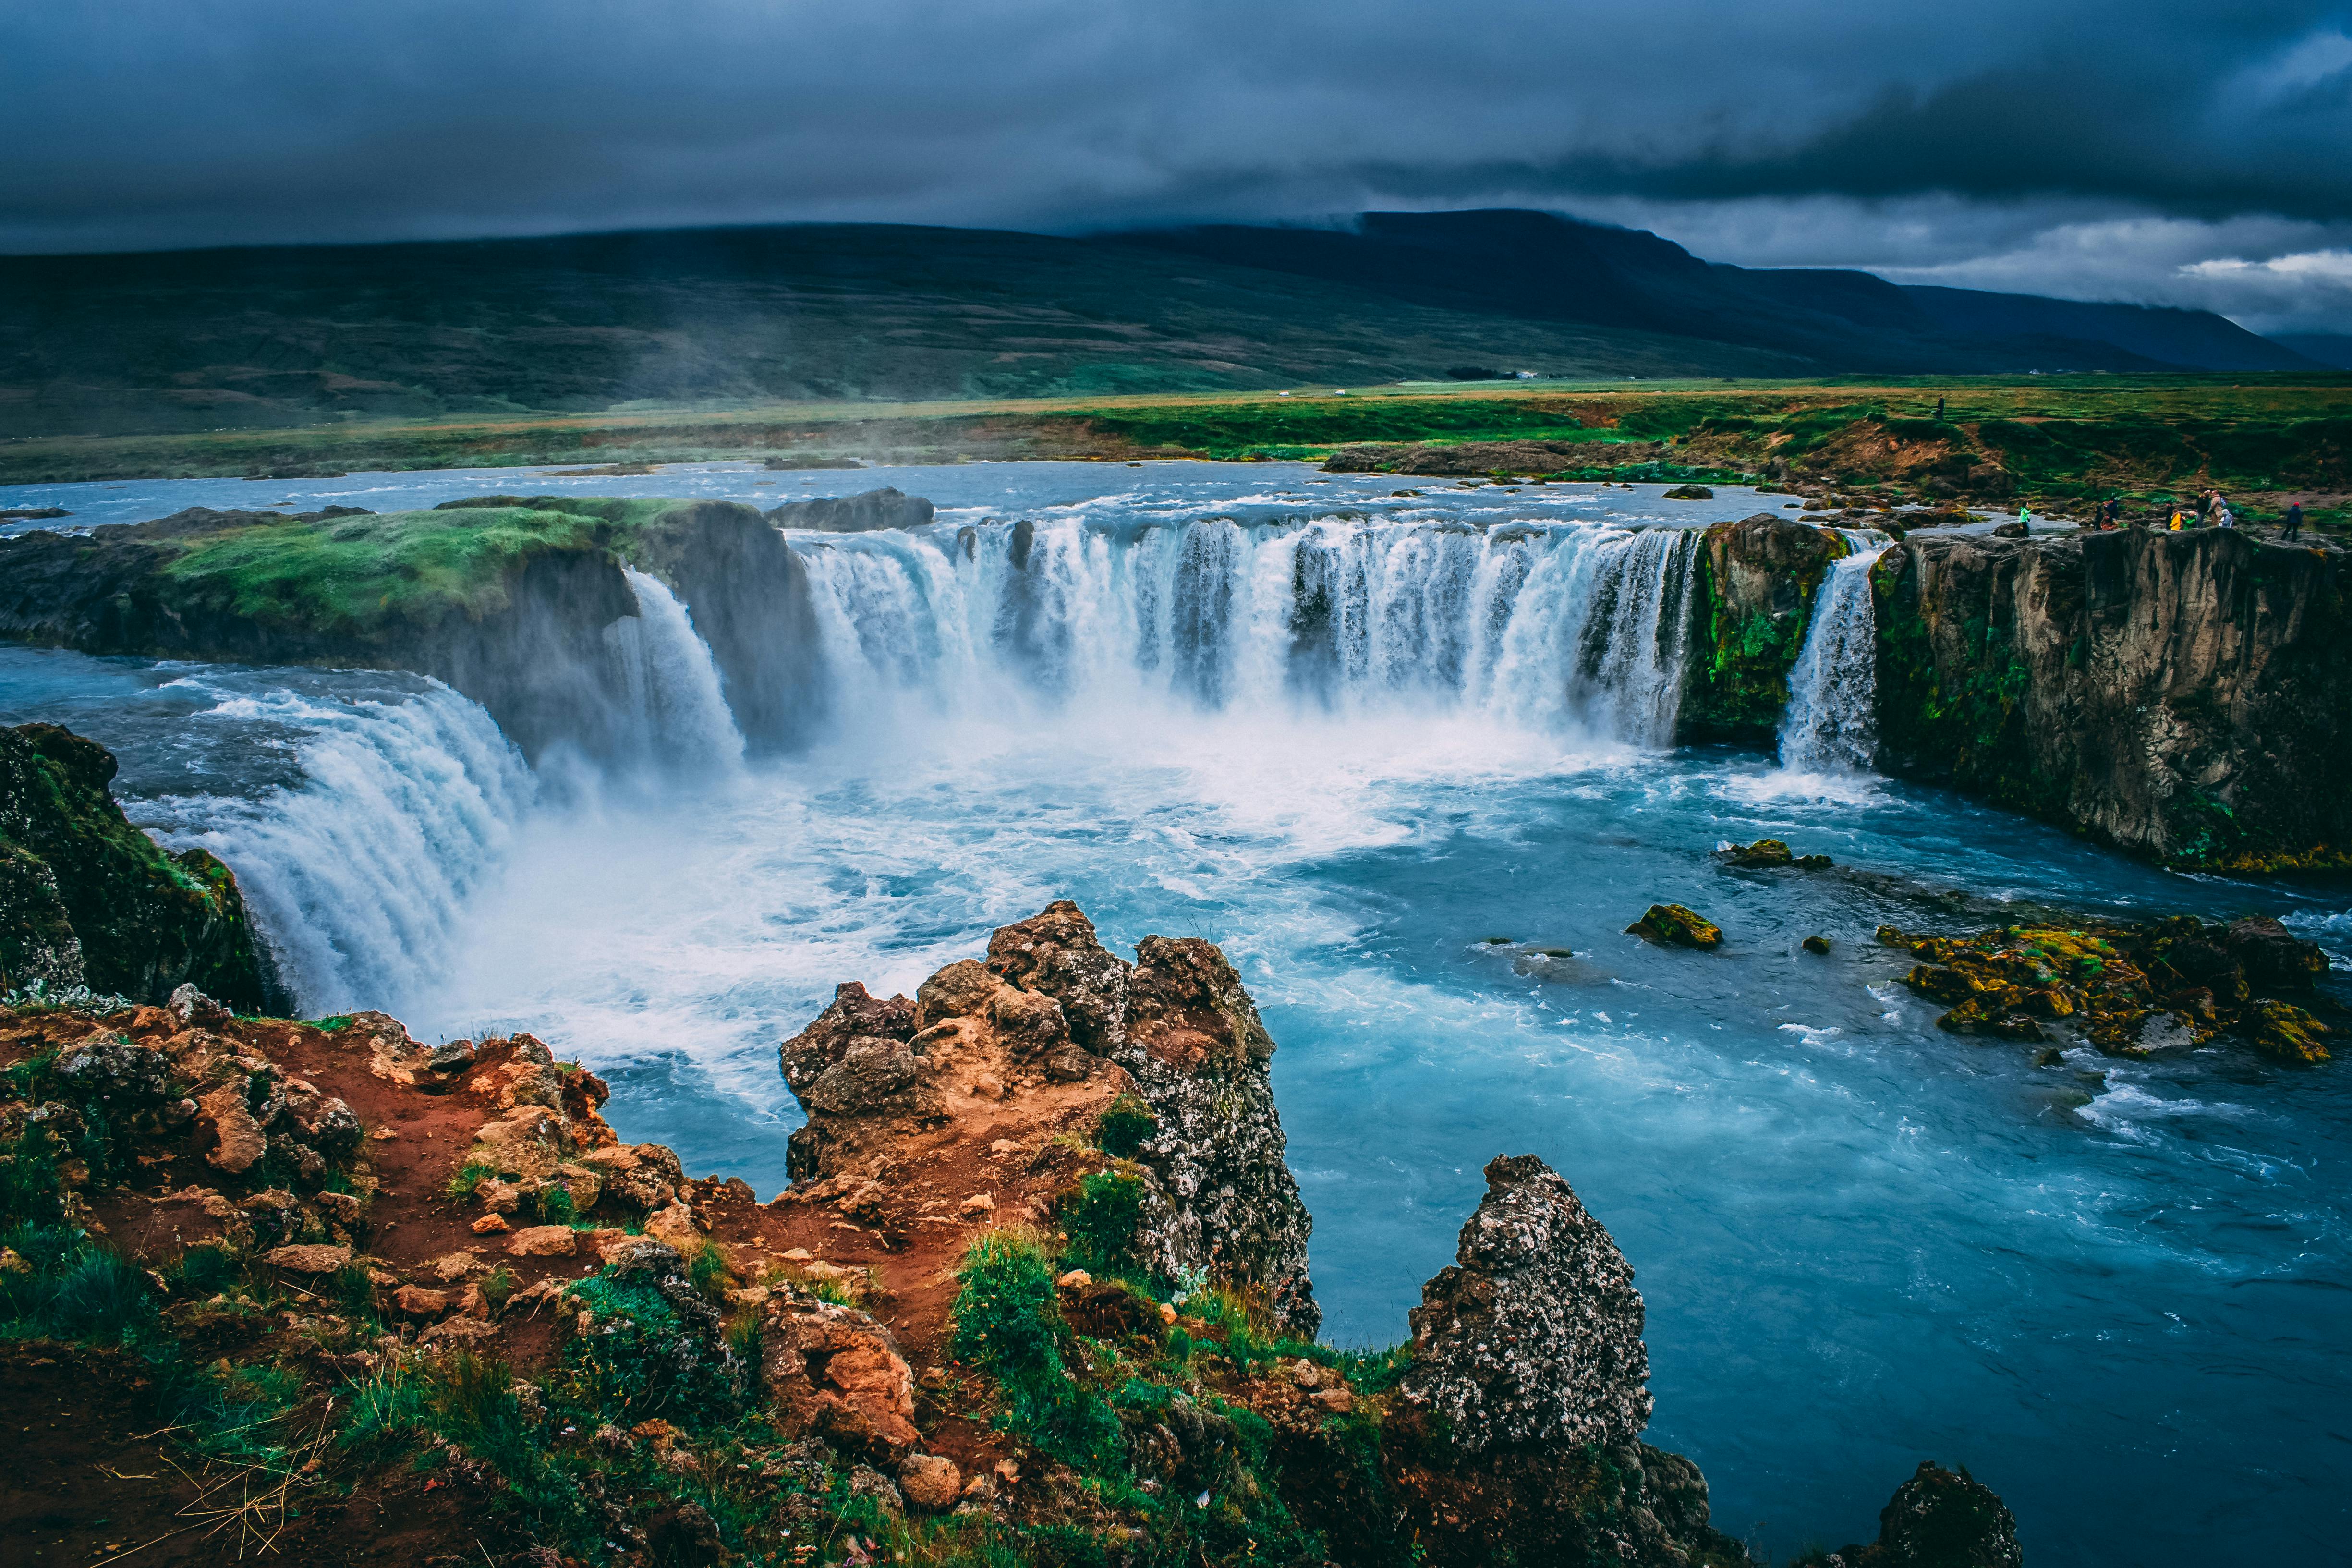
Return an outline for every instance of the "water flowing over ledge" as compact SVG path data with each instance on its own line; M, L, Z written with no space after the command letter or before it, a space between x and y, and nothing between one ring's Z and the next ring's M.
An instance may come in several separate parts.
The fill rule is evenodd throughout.
M1108 529L1076 520L796 542L805 561L836 712L914 701L940 712L1008 702L1039 714L1141 702L1260 717L1311 706L1343 715L1419 710L1472 715L1513 727L1656 745L1671 741L1688 652L1698 542L1690 531L1598 526L1488 528L1323 519L1303 523L1246 525L1220 518Z
M1873 768L1876 746L1875 614L1870 571L1891 542L1876 531L1840 531L1851 552L1833 563L1821 587L1804 644L1790 676L1790 700L1779 740L1781 763L1790 772L1860 773Z

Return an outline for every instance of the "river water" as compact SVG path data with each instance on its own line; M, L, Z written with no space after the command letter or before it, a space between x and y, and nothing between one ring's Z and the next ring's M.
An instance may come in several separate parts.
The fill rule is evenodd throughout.
M118 749L131 813L173 844L205 842L236 868L306 1013L383 1006L425 1037L529 1027L611 1078L616 1126L772 1192L795 1113L772 1052L846 978L901 990L1057 896L1076 899L1115 945L1154 931L1216 939L1241 967L1279 1045L1274 1083L1315 1229L1311 1262L1333 1341L1393 1342L1501 1152L1538 1152L1563 1173L1626 1250L1648 1302L1658 1442L1706 1468L1720 1525L1775 1554L1873 1535L1877 1508L1921 1458L1969 1466L2016 1510L2028 1552L2044 1563L2315 1562L2340 1557L2352 1479L2343 1329L2352 1300L2352 1066L2292 1073L2226 1047L2143 1064L2076 1052L2043 1069L2025 1047L1941 1035L1873 928L1964 923L1944 894L2117 911L2280 912L2352 954L2352 892L2168 875L1947 794L1874 776L1855 679L1869 603L1833 574L1780 760L1757 752L1669 746L1695 553L1687 525L1777 505L1741 490L1696 504L1589 485L1466 490L1287 466L1007 464L800 477L715 464L630 479L434 474L43 488L7 503L68 505L80 522L155 516L186 504L406 505L514 489L774 498L893 483L939 502L944 526L916 534L793 537L815 588L831 713L825 743L786 760L745 762L689 614L649 578L615 642L641 711L624 754L528 768L479 708L425 679L385 674L231 670L0 648L0 719L63 721ZM1652 900L1690 903L1726 929L1720 953L1657 951L1622 931ZM1766 835L1837 859L1828 873L1726 871L1710 851Z

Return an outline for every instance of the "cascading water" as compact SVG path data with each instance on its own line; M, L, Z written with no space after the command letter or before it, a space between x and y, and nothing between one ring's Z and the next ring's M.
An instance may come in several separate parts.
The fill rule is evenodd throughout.
M1463 711L1538 731L1579 728L1603 738L1654 746L1671 740L1683 678L1698 542L1689 531L1582 526L1486 528L1344 518L1252 525L1216 518L1118 529L1070 518L1042 525L996 525L935 536L893 533L803 542L827 669L869 706L914 696L946 709L1175 701L1210 711L1276 712L1305 702L1343 713L1404 709Z
M638 616L619 619L604 629L604 640L617 666L623 703L620 723L624 767L702 779L731 773L741 765L746 743L726 703L710 649L695 631L688 610L660 580L631 568L625 575L638 605Z
M1832 563L1821 586L1811 626L1790 679L1790 698L1779 737L1782 766L1794 773L1867 773L1875 762L1875 624L1870 570L1890 543L1875 531L1841 531L1850 552Z
M251 912L287 987L308 1015L376 1006L446 970L455 920L468 895L497 870L535 786L520 757L479 707L434 684L403 700L313 700L287 690L231 699L203 715L209 721L282 724L302 733L295 743L303 780L254 797L164 798L154 806L201 820L203 826L161 836L176 847L200 843L236 869Z

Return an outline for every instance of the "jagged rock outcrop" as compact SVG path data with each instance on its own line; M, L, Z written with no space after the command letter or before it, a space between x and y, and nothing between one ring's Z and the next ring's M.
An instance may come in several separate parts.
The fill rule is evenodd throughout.
M915 998L874 998L860 983L843 984L826 1011L780 1047L781 1070L810 1120L792 1136L787 1164L795 1180L857 1206L861 1187L887 1167L911 1138L940 1128L984 1126L994 1140L1000 1123L1039 1129L1074 1124L1086 1130L1125 1092L1149 1107L1150 1129L1121 1158L1119 1169L1141 1184L1137 1229L1128 1244L1144 1267L1170 1280L1202 1274L1259 1291L1286 1330L1309 1337L1319 1321L1305 1263L1309 1220L1284 1157L1285 1142L1266 1072L1275 1047L1236 973L1212 942L1147 936L1131 964L1104 948L1077 906L1059 900L1034 917L995 931L985 962L948 964L924 983Z
M1300 1337L1311 1337L1320 1321L1306 1267L1311 1222L1284 1156L1286 1148L1267 1072L1276 1047L1237 974L1216 945L1198 939L1144 938L1131 967L1100 946L1090 921L1073 904L1061 900L1033 919L998 930L989 943L989 970L1026 990L1055 998L1067 1020L1074 1043L1124 1068L1158 1122L1132 1156L1153 1178L1137 1247L1154 1269L1171 1279L1199 1272L1263 1290L1277 1321Z
M885 487L846 497L821 498L785 503L769 510L764 516L775 527L810 529L831 532L857 532L922 526L934 521L934 503L924 498L908 496L894 487Z
M1652 1414L1642 1302L1631 1268L1603 1226L1587 1213L1568 1183L1535 1156L1497 1157L1486 1168L1487 1194L1461 1232L1456 1261L1424 1286L1423 1304L1412 1312L1413 1362L1402 1385L1406 1398L1445 1424L1455 1445L1470 1452L1511 1443L1619 1446L1637 1437Z
M1907 775L1941 781L2116 847L2177 864L2237 871L2352 865L2352 798L2337 785L2352 764L2352 620L2347 620L2345 556L2330 548L2285 548L2230 529L2168 532L2136 529L2015 540L1950 534L1914 535L1887 551L1872 572L1878 626L1878 731L1885 764Z
M1412 1363L1400 1389L1405 1408L1393 1416L1390 1480L1400 1503L1399 1537L1422 1541L1433 1563L1486 1563L1500 1542L1520 1562L1748 1564L1745 1549L1710 1526L1705 1479L1688 1460L1638 1442L1652 1410L1642 1300L1624 1257L1563 1179L1535 1156L1499 1157L1486 1167L1487 1195L1462 1230L1456 1263L1431 1279L1412 1317Z
M0 731L0 990L40 981L57 990L85 984L96 991L159 1005L186 983L246 1012L259 1011L268 996L263 963L233 873L207 850L165 851L127 821L109 791L118 763L105 748L57 725L30 724Z
M1705 531L1697 611L1696 656L1689 663L1678 728L1686 739L1771 742L1790 697L1788 679L1802 647L1819 586L1831 563L1850 552L1837 531L1800 522L1769 512L1712 525Z
M1957 1474L1924 1460L1881 1512L1881 1533L1873 1544L1849 1546L1822 1559L1820 1568L2023 1568L2014 1517L1993 1491L1970 1477L1964 1466Z

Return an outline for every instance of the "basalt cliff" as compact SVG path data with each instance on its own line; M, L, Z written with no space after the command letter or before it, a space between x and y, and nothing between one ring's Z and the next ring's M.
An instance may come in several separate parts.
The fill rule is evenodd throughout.
M1876 631L1875 701L1880 766L1897 774L1947 784L2166 864L2242 872L2352 866L2352 805L2332 783L2352 766L2352 622L2347 622L2345 555L2335 548L2287 546L2238 530L2067 531L2020 538L1932 528L1907 532L1871 569ZM1688 736L1768 742L1777 726L1824 572L1852 548L1836 530L1766 514L1707 529L1683 726Z
M34 531L0 541L0 637L95 654L406 669L440 679L484 706L530 757L564 741L597 756L613 753L637 674L615 635L646 611L640 573L684 605L709 651L735 721L753 750L782 749L808 739L823 714L807 573L779 528L908 526L928 519L929 502L879 491L824 503L851 521L778 515L734 502L496 495L382 515L345 507L299 514L193 509L150 523L100 526L83 536Z
M1945 782L2129 851L2174 863L2230 871L2352 866L2352 802L2336 784L2352 765L2352 622L2347 619L2345 556L2334 549L2282 546L2238 531L2158 531L2136 528L2019 539L1921 532L1891 548L1872 572L1878 622L1878 705L1883 757L1896 772Z

